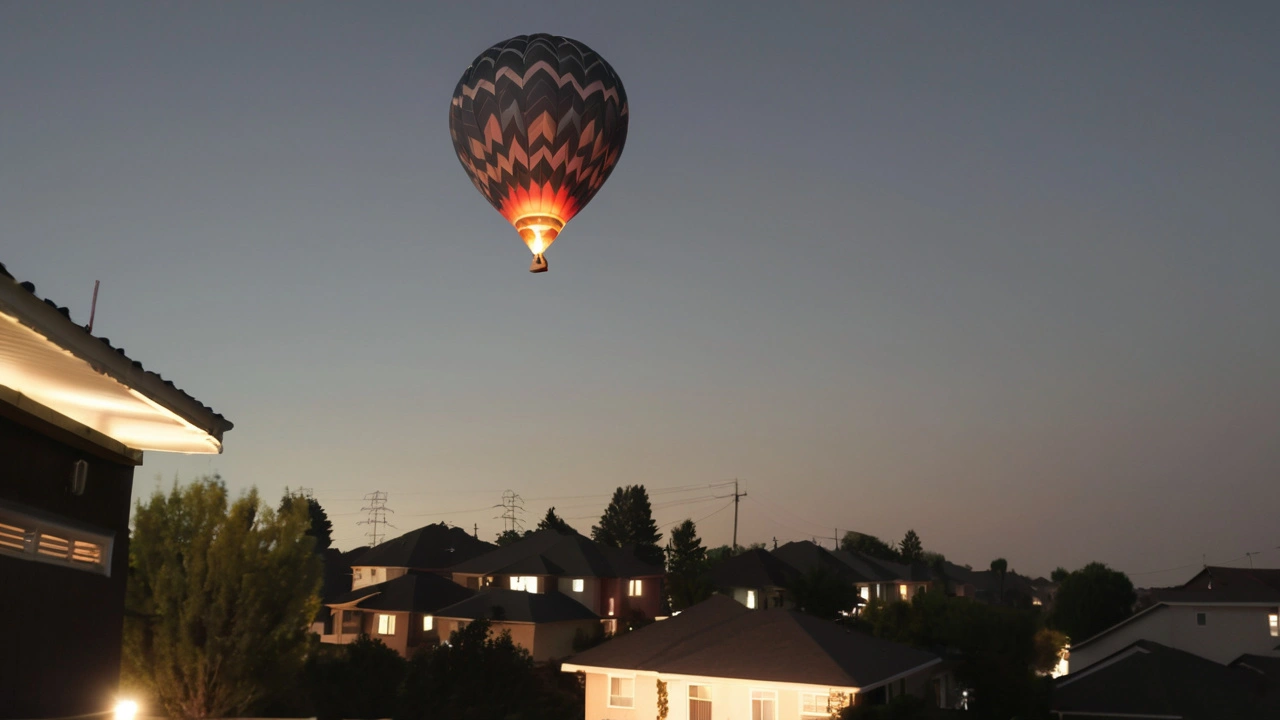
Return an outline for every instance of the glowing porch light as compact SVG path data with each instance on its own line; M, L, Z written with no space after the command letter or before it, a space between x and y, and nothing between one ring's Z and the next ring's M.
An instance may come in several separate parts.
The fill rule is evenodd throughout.
M138 704L132 700L119 700L114 708L114 720L134 720L138 711Z

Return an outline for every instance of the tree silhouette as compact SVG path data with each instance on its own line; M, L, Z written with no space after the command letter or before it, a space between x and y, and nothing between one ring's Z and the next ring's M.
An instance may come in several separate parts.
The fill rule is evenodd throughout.
M841 550L859 553L875 559L895 562L900 558L896 549L877 537L849 530L842 538L840 546Z
M634 544L637 557L657 565L663 564L663 550L658 544L662 537L653 518L649 497L643 485L637 485L617 488L609 505L602 516L599 525L592 527L592 538L602 544L619 548Z
M1007 560L1003 558L997 558L991 562L990 569L997 578L999 591L998 598L998 602L1003 603L1005 602L1004 592L1005 580L1008 568Z
M553 530L561 534L570 535L578 532L564 520L555 513L555 507L551 506L542 520L540 520L537 526L537 530Z
M695 524L691 519L687 519L672 529L666 550L667 584L672 610L681 610L706 599L714 592L711 584L703 577L709 565L707 551L697 533Z
M1093 562L1078 570L1070 573L1062 580L1054 599L1054 608L1051 618L1052 626L1068 635L1072 642L1078 643L1127 618L1131 613L1137 598L1132 583L1125 574L1111 569L1102 563Z
M306 533L309 536L315 538L315 552L322 553L332 545L332 524L322 506L313 498L295 493L290 493L286 487L286 493L279 506L278 513L285 514L291 512L292 504L305 502L309 517L310 526Z
M920 561L923 557L923 548L921 540L914 530L910 529L906 533L899 547L899 551L900 561L908 564Z

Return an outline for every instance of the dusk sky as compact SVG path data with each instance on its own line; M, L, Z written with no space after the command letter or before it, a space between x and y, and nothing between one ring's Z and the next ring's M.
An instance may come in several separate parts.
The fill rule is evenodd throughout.
M234 422L221 456L146 455L133 495L216 471L236 490L255 485L274 503L286 487L309 486L331 515L340 548L363 543L361 495L386 490L400 532L445 519L494 539L501 492L520 492L530 528L550 505L586 533L617 485L645 483L662 526L692 516L709 546L729 543L733 517L721 480L743 481L739 542L788 541L855 529L895 541L913 527L929 549L984 569L997 555L1028 575L1103 560L1145 586L1184 582L1201 562L1280 567L1280 3L607 3L0 3L0 263L87 323L94 280L102 280L95 331ZM612 178L549 251L550 273L529 275L529 251L468 180L451 147L446 110L467 63L495 42L532 31L570 36L600 52L623 78L630 103L630 137Z

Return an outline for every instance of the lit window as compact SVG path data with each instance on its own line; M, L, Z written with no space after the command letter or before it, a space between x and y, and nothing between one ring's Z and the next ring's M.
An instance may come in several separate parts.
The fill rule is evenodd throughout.
M629 581L628 595L633 597L642 596L642 580L634 579Z
M871 598L871 590L870 586L862 586L859 590L860 595L864 601L869 602Z
M1273 637L1280 637L1280 611L1274 612L1269 615L1269 621L1270 635Z
M434 627L433 616L429 615L423 615L423 631L432 631Z
M585 580L581 578L577 578L572 580L572 591L576 593L584 592L585 586Z
M388 614L378 614L378 634L383 635L395 635L395 616Z
M752 720L777 720L776 707L776 692L764 690L751 690Z
M610 707L629 708L634 707L634 678L614 677L610 677L610 691L608 703Z
M1206 613L1196 613L1196 621L1198 626L1207 626L1207 618Z
M608 597L608 609L607 614L611 616L615 614L615 599L612 597Z
M711 687L703 685L689 685L689 707L688 716L689 720L712 720L712 704Z
M905 584L899 584L899 592L901 600L906 600L908 597L908 586Z
M538 578L535 576L512 576L510 579L510 589L518 591L523 591L533 593L537 593L537 582Z
M829 698L829 694L825 692L820 693L814 692L800 692L800 712L801 716L810 717L818 717L827 718L831 717L831 712L828 707Z
M756 609L756 592L753 590L747 590L746 595L746 607L750 609Z

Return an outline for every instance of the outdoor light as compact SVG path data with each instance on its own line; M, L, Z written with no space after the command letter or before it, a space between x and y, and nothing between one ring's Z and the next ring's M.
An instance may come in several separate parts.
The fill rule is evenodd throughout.
M136 702L131 700L119 700L115 706L114 711L114 720L134 720L138 710L138 706Z

